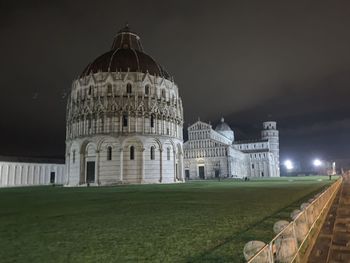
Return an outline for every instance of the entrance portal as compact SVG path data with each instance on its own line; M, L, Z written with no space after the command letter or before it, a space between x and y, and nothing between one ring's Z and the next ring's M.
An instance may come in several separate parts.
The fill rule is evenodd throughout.
M219 178L220 174L220 170L219 169L215 169L215 178Z
M55 183L55 172L51 172L50 175L50 183L53 184Z
M187 168L185 171L185 179L188 180L190 179L190 172Z
M205 179L204 170L204 166L200 166L198 167L199 177L201 179Z
M87 162L86 179L86 183L94 183L95 181L95 162L91 161L89 161Z

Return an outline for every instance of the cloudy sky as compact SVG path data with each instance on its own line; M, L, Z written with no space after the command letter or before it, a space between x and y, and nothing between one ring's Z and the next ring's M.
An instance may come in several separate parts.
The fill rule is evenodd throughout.
M90 61L109 50L115 33L128 22L131 28L140 35L145 51L163 65L175 79L184 102L185 118L185 127L199 118L216 124L222 115L235 131L237 139L258 138L262 120L275 119L279 125L282 158L312 158L316 156L328 159L349 158L350 123L350 1L345 0L261 1L84 1L73 1L16 1L0 2L0 53L1 57L0 134L0 155L10 155L63 156L65 135L65 93L69 92L71 83Z

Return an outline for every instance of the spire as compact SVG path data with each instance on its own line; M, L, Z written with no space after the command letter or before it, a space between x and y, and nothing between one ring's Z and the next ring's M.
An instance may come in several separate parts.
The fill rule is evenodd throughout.
M124 33L131 32L129 25L129 24L130 23L126 22L124 27L118 31L118 35L120 33Z

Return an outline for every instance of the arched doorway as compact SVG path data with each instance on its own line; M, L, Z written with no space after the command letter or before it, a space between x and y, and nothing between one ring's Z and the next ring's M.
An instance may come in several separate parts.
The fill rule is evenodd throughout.
M90 143L86 146L85 150L84 157L84 167L83 172L84 170L83 179L83 184L85 183L89 185L89 184L93 184L97 181L96 162L96 146L94 143Z
M203 159L199 159L197 163L197 175L199 179L205 179L205 164Z

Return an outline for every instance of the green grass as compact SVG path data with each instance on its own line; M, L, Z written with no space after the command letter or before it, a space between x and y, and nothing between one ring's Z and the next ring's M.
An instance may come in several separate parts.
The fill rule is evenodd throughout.
M247 182L229 181L192 182L184 184L162 185L134 185L114 187L96 188L33 187L23 188L0 189L0 262L154 262L243 262L242 249L245 243L250 240L261 240L267 242L273 237L272 227L275 221L288 218L291 211L330 183L325 176L321 182L318 177L305 177L303 178L290 178L255 180Z

